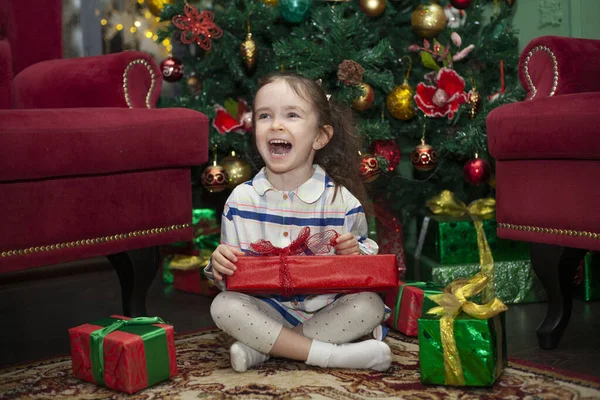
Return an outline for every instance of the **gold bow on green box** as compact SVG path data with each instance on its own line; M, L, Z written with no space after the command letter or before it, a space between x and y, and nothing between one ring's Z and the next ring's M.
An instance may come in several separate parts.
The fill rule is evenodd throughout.
M477 200L467 205L456 197L452 192L445 190L425 203L433 214L457 217L469 216L473 221L476 230L480 264L482 273L487 277L487 285L484 290L482 296L484 302L489 301L495 297L494 287L494 261L483 227L482 218L491 214L495 213L495 208L496 202L494 198L485 198Z
M488 283L487 277L480 272L469 279L458 279L447 286L442 294L432 295L428 298L439 305L430 309L424 318L419 319L420 370L423 383L443 384L461 386L490 386L502 372L506 358L504 331L499 314L508 309L497 297L484 304L477 304L466 299L483 291ZM443 364L443 374L441 374L440 364Z

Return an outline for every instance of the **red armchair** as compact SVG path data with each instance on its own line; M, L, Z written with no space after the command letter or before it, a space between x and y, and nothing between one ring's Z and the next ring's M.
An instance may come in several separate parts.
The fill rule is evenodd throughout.
M206 163L208 156L208 120L203 114L187 109L153 109L161 89L161 72L149 55L134 51L102 56L61 60L61 0L39 0L33 8L28 2L0 0L0 159L4 165L0 169L0 273L15 271L90 257L106 255L115 267L121 283L124 315L146 315L145 296L158 268L157 245L192 239L190 166ZM43 27L43 34L38 34L31 26Z
M547 315L537 331L539 345L543 348L553 348L557 346L571 316L573 279L575 270L587 250L600 250L600 119L600 41L547 36L533 40L524 50L520 59L520 79L528 94L526 101L501 106L492 111L486 121L490 153L496 160L497 216L499 237L531 242L531 258L533 267L548 295Z

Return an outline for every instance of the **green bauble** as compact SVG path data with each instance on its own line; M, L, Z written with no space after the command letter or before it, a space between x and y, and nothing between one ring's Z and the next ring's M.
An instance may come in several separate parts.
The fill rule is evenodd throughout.
M301 22L306 19L309 15L312 7L312 0L280 0L279 4L281 16L287 21L293 23L297 23Z

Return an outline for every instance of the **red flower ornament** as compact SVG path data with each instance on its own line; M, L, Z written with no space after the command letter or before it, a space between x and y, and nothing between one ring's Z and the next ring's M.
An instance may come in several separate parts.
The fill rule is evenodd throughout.
M414 97L417 107L429 117L440 117L447 116L449 120L453 118L460 105L466 103L468 99L468 94L464 91L465 85L464 79L452 69L446 68L441 68L437 74L436 79L437 86L430 86L423 83L419 83L416 89L416 94Z
M211 39L216 39L221 37L223 33L221 29L213 22L214 18L214 12L206 10L200 12L192 5L187 3L184 9L185 15L177 15L172 18L173 25L182 31L181 36L181 42L187 44L195 42L203 49L209 51L212 46Z

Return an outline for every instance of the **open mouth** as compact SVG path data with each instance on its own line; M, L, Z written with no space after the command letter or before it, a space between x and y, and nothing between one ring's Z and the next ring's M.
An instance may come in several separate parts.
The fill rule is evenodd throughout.
M269 141L269 150L272 155L280 156L283 155L287 154L291 151L292 147L292 144L284 140L280 139L274 139Z

